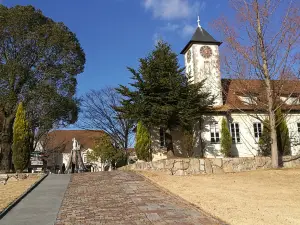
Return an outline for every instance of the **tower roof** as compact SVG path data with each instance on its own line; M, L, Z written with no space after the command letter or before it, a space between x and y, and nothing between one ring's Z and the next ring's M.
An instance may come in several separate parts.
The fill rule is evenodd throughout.
M211 44L220 46L223 43L218 41L217 41L203 28L199 26L198 26L195 32L192 37L192 38L184 48L181 52L180 54L185 54L186 52L192 44L198 43Z

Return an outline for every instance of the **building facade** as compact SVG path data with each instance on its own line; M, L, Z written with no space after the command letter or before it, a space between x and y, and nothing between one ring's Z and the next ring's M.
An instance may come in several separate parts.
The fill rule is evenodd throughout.
M71 152L73 148L73 143L75 139L78 145L82 160L84 164L91 172L102 171L106 168L103 167L108 166L104 163L101 163L101 160L95 161L89 161L87 156L89 152L93 151L94 146L97 139L103 135L103 131L99 130L55 130L50 132L37 144L36 151L39 152L43 152L46 156L45 168L54 173L62 172L62 168L67 166L71 156Z
M194 152L194 156L215 157L223 157L220 151L221 126L221 122L223 118L227 120L232 139L232 155L236 157L253 157L258 155L259 149L258 143L263 131L263 121L268 118L266 113L262 110L262 104L266 98L264 82L260 80L222 79L220 68L220 56L219 49L222 43L216 40L204 29L199 24L192 38L180 53L184 55L185 69L195 84L205 79L205 85L204 90L209 92L216 97L213 108L203 114L203 119L195 131L196 145ZM278 99L282 110L285 114L285 118L289 131L291 155L295 155L300 154L300 81L296 79L292 81L285 81L273 80L272 86L281 88L281 95ZM160 128L153 128L151 133L152 137L152 146L155 154L166 152L166 132ZM179 129L170 131L173 141L174 152L176 156L186 156L181 147L182 134ZM165 156L160 157L165 159Z

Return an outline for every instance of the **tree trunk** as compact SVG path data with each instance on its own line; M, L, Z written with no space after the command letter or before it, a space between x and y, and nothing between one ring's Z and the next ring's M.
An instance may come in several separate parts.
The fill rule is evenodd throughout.
M268 114L270 114L270 123L271 141L271 148L272 166L274 168L278 168L279 166L278 146L277 139L276 124L276 120L274 111L272 111Z
M10 171L11 168L12 170L12 154L11 150L12 142L12 136L13 134L12 129L14 117L7 117L9 118L4 118L3 124L3 128L1 134L1 145L0 143L1 149L1 156L0 169L0 173L5 173Z
M274 105L273 92L271 83L271 79L269 71L269 67L267 57L264 36L264 34L262 30L260 16L259 5L258 0L256 0L255 3L255 11L256 15L257 31L256 29L260 50L260 54L262 58L262 70L265 81L267 98L269 121L270 119L270 125L271 145L271 149L272 167L274 168L278 168L279 166L278 148L277 144L276 123L276 118L275 113L273 109Z
M169 132L167 132L165 133L166 141L167 153L167 157L170 158L174 157L173 139L171 134L171 130L168 129Z

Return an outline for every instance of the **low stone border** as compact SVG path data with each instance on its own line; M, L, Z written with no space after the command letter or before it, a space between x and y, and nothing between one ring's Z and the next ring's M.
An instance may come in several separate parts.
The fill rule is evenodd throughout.
M164 187L156 183L149 178L145 176L141 173L138 172L140 171L130 171L143 178L150 183L161 190L162 191L167 194L173 196L179 201L190 207L196 208L199 211L206 216L211 218L215 220L217 224L222 225L229 225L221 219L206 212L200 207L195 204L190 202L186 200L180 196L174 193L173 193Z
M0 220L13 208L24 198L36 187L49 175L47 174L45 174L37 181L21 195L16 199L12 202L5 208L0 212Z
M139 170L158 171L165 172L171 175L181 175L204 174L208 174L240 172L262 169L272 169L271 157L242 157L240 158L174 158L159 160L158 161L144 162L142 161L119 168L119 170ZM283 168L292 168L300 166L300 157L283 156Z

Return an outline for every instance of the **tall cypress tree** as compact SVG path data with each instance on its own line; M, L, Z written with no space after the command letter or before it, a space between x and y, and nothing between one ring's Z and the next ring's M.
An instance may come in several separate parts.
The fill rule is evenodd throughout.
M261 137L259 139L259 143L258 141L259 147L259 155L264 156L270 156L271 154L271 140L269 120L267 118L263 123L263 128Z
M190 86L190 82L185 73L185 69L180 67L178 61L177 56L171 49L170 45L160 40L152 52L145 58L140 59L140 65L138 69L128 68L132 75L132 82L129 87L121 85L117 90L123 95L124 99L119 110L123 112L125 116L136 121L140 121L148 128L161 127L167 131L166 138L167 148L168 152L173 152L173 148L171 131L175 127L179 126L188 127L192 124L197 122L202 111L213 101L209 94L202 91L203 83Z
M143 125L141 121L139 121L137 125L136 141L135 148L138 159L146 161L149 161L151 158L151 141L149 132L145 126Z
M221 129L221 153L224 154L225 157L230 157L231 155L232 138L230 134L230 133L226 119L223 118L222 120Z
M279 124L278 124L276 129L277 135L278 146L278 150L281 156L286 155L290 155L291 153L290 144L289 131L286 121L282 112L279 108L276 112L276 120L277 120Z
M16 116L16 118L14 122L13 133L13 137L12 156L13 162L15 169L17 172L21 172L25 169L27 168L29 160L30 150L30 137L28 121L26 120L26 116L22 101L18 106Z

